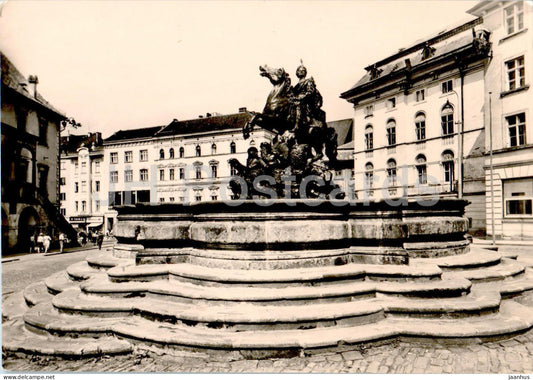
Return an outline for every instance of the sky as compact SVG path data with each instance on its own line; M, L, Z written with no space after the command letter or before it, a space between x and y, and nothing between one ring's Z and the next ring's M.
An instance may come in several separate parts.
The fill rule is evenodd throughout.
M269 80L259 76L259 65L285 68L296 84L295 70L302 60L324 98L324 108L328 121L354 117L351 105L339 97L341 93L351 88L364 73L365 67L448 27L474 18L466 13L477 1L455 0L379 0L310 1L306 0L264 1L187 1L107 0L93 1L10 0L1 2L0 25L0 47L4 53L26 77L31 74L39 76L38 90L54 107L83 125L77 133L100 132L106 137L121 129L139 128L169 124L173 119L186 120L210 113L232 114L241 107L260 112L271 89Z

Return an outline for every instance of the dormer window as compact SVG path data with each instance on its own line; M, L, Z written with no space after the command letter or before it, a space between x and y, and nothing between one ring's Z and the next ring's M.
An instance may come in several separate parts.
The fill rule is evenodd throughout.
M383 70L377 68L376 65L373 65L369 70L370 75L371 79L372 80L373 80L379 77Z
M422 51L422 60L425 60L430 58L433 56L434 56L436 49L430 46L429 43L426 43Z

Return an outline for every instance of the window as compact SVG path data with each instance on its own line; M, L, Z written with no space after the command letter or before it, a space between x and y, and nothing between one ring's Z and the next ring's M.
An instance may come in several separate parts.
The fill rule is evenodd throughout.
M100 172L101 162L99 161L95 161L94 163L94 167L95 173L99 174Z
M75 188L74 192L77 193L79 192L79 183L77 182L75 182Z
M441 87L442 85L442 93L448 93L452 91L453 91L453 81L451 80L446 81L442 82Z
M448 102L447 102L441 111L441 119L442 133L444 136L449 135L454 133L454 114L453 116L454 111L453 106Z
M148 150L140 150L139 155L139 161L144 162L148 161Z
M198 157L202 156L201 155L201 149L200 145L197 145L195 149L196 155Z
M427 172L426 157L423 155L418 155L415 160L416 162L416 167L418 175L418 183L421 184L427 184Z
M87 191L87 183L86 181L82 181L81 186L81 191L82 193L86 193Z
M179 168L179 179L185 179L185 172L184 168Z
M236 176L238 175L237 170L235 167L231 166L230 167L230 175L232 176Z
M180 147L179 152L179 157L182 158L184 157L184 148L182 147Z
M100 202L101 201L97 200L95 202L95 211L99 211L100 209Z
M397 172L397 168L396 161L393 159L389 159L387 162L387 177L389 186L395 186L396 184Z
M74 169L76 174L77 174L79 169L79 165L78 162L75 162L74 166L75 165Z
M64 208L60 208L60 211L61 215L66 216L66 209Z
M508 35L520 31L524 28L524 22L523 18L524 14L523 7L523 1L519 1L504 9L504 13L506 30Z
M505 204L505 217L516 217L533 216L533 177L527 177L529 178L512 179L503 181L503 193Z
M365 187L368 188L372 188L373 186L373 175L374 167L372 163L368 162L365 166Z
M98 192L100 191L100 181L95 181L95 191Z
M214 155L217 153L217 147L215 143L213 143L211 147L211 154Z
M373 116L374 105L366 105L364 111L365 117L368 117Z
M416 114L415 119L415 125L416 137L418 141L426 139L426 127L425 122L426 124L426 118L424 113L420 112Z
M79 202L77 201L75 201L75 211L78 212L79 210Z
M86 174L87 172L87 161L86 163L85 161L81 163L81 172L82 174Z
M169 197L169 202L174 202L175 200L175 198L173 197Z
M212 201L216 201L218 198L218 196L216 195L212 195L211 198Z
M195 169L195 178L197 179L201 179L202 177L201 168L200 166L196 166Z
M232 154L236 153L236 146L235 142L232 141L230 144L230 153Z
M81 202L82 208L82 210L80 211L85 212L87 207L87 203L85 200Z
M61 177L60 180L60 185L64 186L65 184L66 186L66 179L65 177Z
M169 150L169 158L174 158L174 150L175 149L171 148Z
M175 178L175 170L173 169L169 169L169 180L174 180Z
M113 165L114 164L118 163L118 153L116 152L111 152L110 155L110 161Z
M442 163L444 175L444 182L448 183L452 183L454 180L454 156L452 152L448 150L442 153Z
M510 91L520 88L525 87L525 75L524 56L519 57L505 62L507 74L507 89Z
M140 181L148 181L148 169L140 169Z
M216 165L211 165L211 177L213 178L217 178L217 174L218 166Z
M396 98L393 97L393 98L388 99L386 105L388 110L391 110L396 108Z
M165 180L165 176L164 173L165 173L164 169L160 169L159 172L159 179L160 181L164 181Z
M165 156L164 149L160 149L159 154L159 159L161 159L161 160L165 158Z
M425 100L425 90L423 89L419 90L418 89L415 93L416 102L420 102Z
M196 195L195 198L195 200L199 202L202 201L202 196L200 195Z
M125 153L124 160L126 163L130 163L133 162L133 152L131 151L126 151Z
M389 146L391 145L395 145L396 143L396 125L395 121L391 119L387 123L387 130L386 128L387 134L387 142Z
M132 182L133 180L133 170L125 170L125 182Z
M165 199L166 198L163 197L159 198L159 202L163 203L164 201L165 203Z
M113 183L118 183L118 171L111 171L110 174L110 182Z
M39 118L39 144L45 146L47 146L47 139L48 127L48 121L42 118Z
M60 193L60 201L65 201L66 199L66 193Z
M521 113L513 116L505 117L508 125L510 146L513 147L524 145L526 144L526 137L525 132L526 128L525 119L525 113Z
M365 129L365 146L366 150L370 150L373 149L373 127L370 125L368 125Z
M47 194L48 184L48 177L49 167L45 165L39 164L38 167L38 188L46 194Z

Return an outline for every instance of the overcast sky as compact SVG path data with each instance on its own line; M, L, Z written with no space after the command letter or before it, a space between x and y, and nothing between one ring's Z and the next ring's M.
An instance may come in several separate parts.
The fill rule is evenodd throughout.
M364 73L364 67L447 27L474 18L465 12L478 1L451 0L425 1L223 1L48 1L12 0L2 3L0 22L0 47L25 76L33 73L39 77L38 89L45 98L69 117L73 117L85 126L79 132L102 131L105 137L118 130L169 124L173 118L187 120L208 112L235 113L241 107L260 112L272 86L267 79L259 76L258 65L286 68L295 84L295 71L301 58L324 98L324 108L328 120L351 118L353 111L349 103L339 98L340 93L349 89Z

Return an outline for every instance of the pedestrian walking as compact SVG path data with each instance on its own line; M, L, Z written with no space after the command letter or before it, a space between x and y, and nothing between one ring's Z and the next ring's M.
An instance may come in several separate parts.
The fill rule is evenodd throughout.
M44 235L42 232L38 234L37 241L37 252L39 253L43 251L44 249Z
M48 234L46 234L43 239L43 244L44 252L47 253L49 249L52 239Z
M104 237L103 233L99 232L97 237L97 241L98 249L101 250L104 238Z
M34 234L30 236L30 240L29 253L34 253L36 248L36 237Z
M60 248L60 253L63 253L64 245L66 237L65 237L64 233L61 232L58 237Z

